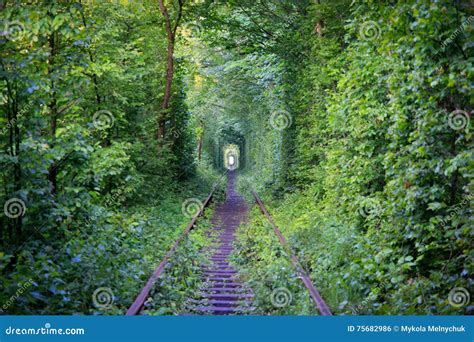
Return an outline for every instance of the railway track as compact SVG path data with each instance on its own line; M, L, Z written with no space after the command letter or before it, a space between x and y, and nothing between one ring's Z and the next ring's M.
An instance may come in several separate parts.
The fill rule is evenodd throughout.
M239 275L229 262L229 257L234 249L233 243L235 239L235 233L239 225L247 220L248 209L245 200L235 192L235 173L229 171L226 195L226 200L217 206L211 221L213 228L209 235L213 244L208 248L211 253L210 264L201 266L204 284L196 293L194 298L189 298L186 304L187 312L183 314L200 315L224 315L228 314L239 315L251 314L255 309L253 304L254 296L252 290L239 280ZM331 311L313 284L310 278L289 246L286 240L256 192L252 192L257 204L270 223L281 244L289 256L291 261L304 285L307 289L320 314L327 316L332 315ZM191 221L178 239L170 249L127 311L125 315L139 315L155 282L164 271L165 267L181 243L194 227L198 218L209 204L214 194L214 188L204 202L200 211Z

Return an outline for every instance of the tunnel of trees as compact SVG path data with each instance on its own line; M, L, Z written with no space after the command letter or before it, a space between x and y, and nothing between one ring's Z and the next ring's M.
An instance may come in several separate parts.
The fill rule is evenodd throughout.
M473 100L473 8L468 1L271 0L15 1L1 1L0 70L0 191L3 209L0 213L0 312L11 314L122 314L191 218L182 212L186 199L202 199L218 184L213 202L171 261L164 276L156 284L145 308L150 315L178 314L200 281L197 265L208 242L205 232L216 204L223 200L226 187L226 152L237 151L237 190L248 200L249 220L239 231L233 262L257 294L260 314L316 314L308 295L269 226L253 202L249 191L256 190L270 209L286 238L335 314L473 314L473 305L453 305L449 298L452 289L472 290L473 145L471 116ZM282 287L291 290L293 304L281 308L270 303L272 289ZM107 289L111 305L103 306L92 298L98 289Z

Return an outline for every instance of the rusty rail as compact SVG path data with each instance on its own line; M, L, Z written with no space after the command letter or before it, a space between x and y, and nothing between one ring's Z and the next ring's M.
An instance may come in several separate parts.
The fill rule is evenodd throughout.
M332 316L330 309L323 299L320 294L314 286L309 276L306 272L297 258L294 254L287 242L285 238L275 223L272 217L255 191L252 191L254 197L262 212L266 217L272 226L274 231L278 238L281 244L288 252L291 261L293 265L298 271L303 282L305 286L308 290L318 309L321 315L326 316Z
M192 230L197 219L202 214L204 210L208 205L211 200L214 193L215 186L204 202L202 207L198 213L194 216L181 235L176 241L171 248L167 253L159 265L156 269L152 274L143 288L133 303L129 308L126 313L127 316L137 315L141 310L151 290L153 285L163 272L171 257L174 254L180 243L189 233Z

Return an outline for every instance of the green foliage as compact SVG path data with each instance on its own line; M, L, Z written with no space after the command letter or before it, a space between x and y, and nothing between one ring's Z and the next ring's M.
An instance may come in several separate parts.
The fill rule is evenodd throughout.
M181 204L189 197L205 199L218 175L203 161L197 169L195 162L193 127L187 106L184 80L187 72L185 61L178 61L170 110L173 114L166 128L170 133L159 150L156 140L157 117L164 87L161 75L165 69L166 43L163 39L164 27L161 15L154 4L144 4L138 8L133 4L32 2L20 6L7 2L1 14L2 24L8 29L1 39L0 70L1 114L0 154L2 199L18 198L26 204L24 216L9 218L3 210L0 215L1 304L10 303L1 309L10 314L82 313L87 314L122 314L131 303L162 257L183 230L190 219L182 214ZM109 288L113 293L113 305L104 309L94 306L93 293L97 288ZM202 237L184 251L177 256L179 261L185 256L197 261L197 250L206 240ZM10 301L29 279L31 283L18 299ZM174 276L183 277L187 270L172 270ZM174 287L168 284L159 291L161 295ZM221 189L216 196L217 201L221 195Z
M296 118L296 125L284 133L282 156L274 155L266 170L280 166L279 183L267 176L268 189L259 189L276 198L274 189L288 189L284 200L275 202L276 219L311 274L322 294L337 313L407 314L466 313L473 309L468 306L457 308L448 304L448 292L455 287L471 288L472 259L471 208L468 204L472 187L472 131L469 121L470 96L472 67L472 27L459 28L468 15L448 2L430 3L411 1L390 6L370 1L362 1L340 8L342 2L325 2L312 8L319 18L324 18L322 36L311 34L315 21L305 22L293 32L292 51L311 51L306 61L285 60L286 48L282 57L287 66L283 79L290 78L293 82L285 82L285 101ZM456 109L463 109L466 123L460 128L450 126L450 118ZM253 253L270 258L279 247L254 246ZM244 189L264 173L260 168L247 175L248 181L240 181ZM443 42L458 29L455 39L443 49ZM265 264L269 270L280 262L276 259ZM252 244L242 236L242 243L250 248ZM373 30L375 37L371 38L366 28ZM255 218L248 229L259 221ZM457 214L447 216L455 209Z
M204 198L216 184L215 202L224 199L224 148L230 145L239 148L239 191L252 201L250 190L257 190L273 213L280 228L325 299L336 314L472 314L472 306L454 307L448 303L448 292L455 287L472 288L472 215L473 163L472 110L473 48L472 11L459 2L410 0L401 2L329 0L217 1L186 1L174 43L174 70L169 108L162 108L167 62L167 35L162 15L155 2L30 2L20 5L7 0L0 16L6 28L0 38L0 189L4 204L12 198L25 204L26 212L14 218L0 211L0 303L7 303L21 288L22 292L4 311L14 314L55 313L122 314L186 224L180 205L187 198ZM233 261L255 294L258 314L318 314L266 221L253 209L249 222L241 228ZM207 260L201 249L209 243L204 231L211 228L207 216L179 249L160 281L156 283L145 309L148 314L176 314L186 310L185 301L202 283L197 265ZM91 297L97 288L111 288L115 302L107 309L96 308ZM280 307L271 302L273 290L285 287L292 295L291 305ZM179 18L176 3L167 2L172 20ZM158 123L164 124L165 138L158 139Z

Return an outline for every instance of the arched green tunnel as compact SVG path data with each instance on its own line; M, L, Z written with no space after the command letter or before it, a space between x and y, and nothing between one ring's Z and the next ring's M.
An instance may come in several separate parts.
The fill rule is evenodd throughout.
M218 133L214 140L214 150L212 151L213 157L214 167L219 170L232 169L244 170L247 163L247 155L246 151L247 145L246 139L244 133L240 130L235 128L235 126L228 124L224 124L218 131ZM234 160L234 165L229 165L229 156L232 156Z

